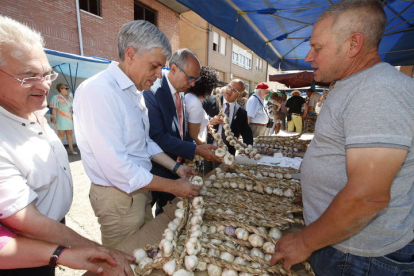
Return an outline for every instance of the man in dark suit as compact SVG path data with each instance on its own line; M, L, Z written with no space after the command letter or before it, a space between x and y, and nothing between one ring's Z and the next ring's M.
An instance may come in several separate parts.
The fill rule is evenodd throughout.
M234 133L234 137L238 138L241 135L243 138L243 142L247 144L253 144L253 137L252 132L248 124L247 117L247 113L245 109L241 108L239 104L235 101L239 98L240 93L244 92L245 88L244 84L240 79L235 79L230 82L225 88L223 95L220 95L220 99L222 106L222 113L228 114L230 127L232 132ZM213 117L219 114L219 105L216 99L216 96L213 95L203 101L203 107L209 117ZM235 155L235 149L232 145L228 145L228 150L231 154ZM222 133L222 127L224 127L220 124L215 126L217 133ZM208 143L213 144L213 138L209 133L207 140Z
M199 80L201 66L197 56L190 49L181 49L172 55L169 61L170 71L164 74L160 82L157 83L149 90L143 92L150 122L150 129L149 133L152 140L156 142L166 154L178 162L176 166L178 168L184 159L193 160L196 154L201 156L206 159L220 162L220 160L211 150L217 148L209 144L198 145L194 144L192 139L189 135L186 128L185 116L183 98L180 92L185 92ZM156 214L162 213L162 208L171 200L175 197L171 194L159 192L152 192L153 200L153 204L157 203L157 207ZM155 175L176 180L178 176L169 170L153 162L153 166L151 172Z

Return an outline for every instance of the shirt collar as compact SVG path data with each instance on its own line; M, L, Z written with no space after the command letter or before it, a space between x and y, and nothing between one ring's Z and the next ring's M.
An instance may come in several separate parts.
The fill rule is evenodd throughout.
M168 75L169 77L169 73L168 73L164 76L166 76L167 83L168 83L171 94L174 96L174 95L177 91L172 85L170 81L169 80Z
M233 103L229 103L230 108L234 108L233 107L235 104L235 102L231 102ZM223 95L223 104L224 106L227 102L228 103Z
M28 120L16 115L11 113L5 109L1 106L0 107L0 114L1 114L14 120L20 122L25 123L29 123L34 121L32 121ZM36 111L33 113L37 116L36 117L44 116L47 113L48 109L46 106L44 109Z
M129 77L120 69L118 65L120 63L113 61L112 61L107 70L109 71L111 75L115 78L115 80L118 84L121 89L124 90L129 88L135 85ZM137 91L136 87L135 88Z

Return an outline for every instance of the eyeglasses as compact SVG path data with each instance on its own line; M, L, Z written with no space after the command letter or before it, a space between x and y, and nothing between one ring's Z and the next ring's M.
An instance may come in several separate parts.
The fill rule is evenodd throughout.
M175 64L180 70L181 71L186 75L188 79L188 83L196 82L200 80L201 78L201 76L200 76L196 78L193 77L186 73L179 65Z
M42 77L29 77L21 79L17 78L1 69L0 70L1 71L6 74L13 78L17 81L21 83L21 86L31 87L44 81L51 82L52 82L57 79L58 75L58 73L53 71L49 74Z
M231 92L236 93L241 93L239 91L229 85L227 85L227 88L231 90Z

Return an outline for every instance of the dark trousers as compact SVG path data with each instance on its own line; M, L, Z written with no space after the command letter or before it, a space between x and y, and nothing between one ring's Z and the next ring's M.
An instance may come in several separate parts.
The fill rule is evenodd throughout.
M46 266L41 266L43 267L26 268L18 269L14 269L0 270L0 276L55 276L55 269L54 267ZM65 225L65 218L63 218L60 222ZM54 252L51 252L51 256L52 254Z
M152 196L152 201L151 205L152 207L155 203L156 205L155 216L157 216L162 213L164 212L163 207L168 204L168 202L173 200L175 197L173 194L162 192L153 191L151 192Z

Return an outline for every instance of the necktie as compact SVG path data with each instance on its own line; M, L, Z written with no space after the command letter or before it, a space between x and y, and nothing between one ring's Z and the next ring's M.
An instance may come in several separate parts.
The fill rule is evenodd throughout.
M182 101L178 91L177 93L176 91L175 96L176 99L175 104L177 113L179 121L180 127L180 132L181 140L183 140L183 114ZM182 157L177 157L177 162L181 163L183 159Z
M230 122L230 110L229 103L226 103L225 106L225 110L224 112L225 114L229 119ZM226 136L225 135L225 130L223 126L222 128L222 137ZM223 140L226 142L227 142L227 140Z

